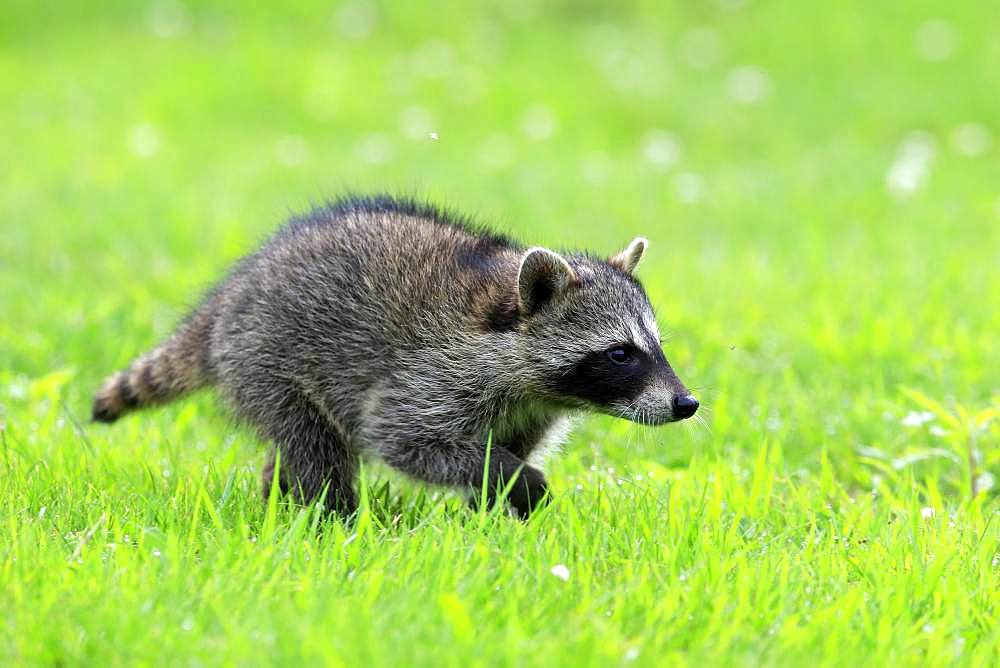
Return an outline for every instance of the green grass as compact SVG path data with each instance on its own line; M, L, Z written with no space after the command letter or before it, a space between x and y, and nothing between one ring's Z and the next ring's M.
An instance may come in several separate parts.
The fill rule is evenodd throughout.
M371 15L303 0L250 9L244 3L15 2L0 8L0 488L0 662L5 664L658 665L996 665L1000 660L1000 499L1000 427L990 411L1000 405L1000 44L996 17L980 2L752 2L596 3L396 3ZM353 527L321 518L316 511L259 502L260 445L207 394L106 428L85 423L90 396L102 377L163 337L198 293L288 214L347 188L419 193L470 211L529 242L613 251L640 233L652 241L640 273L669 333L667 356L704 402L707 429L695 424L646 429L602 418L588 419L549 468L556 502L528 523L468 512L454 495L410 484L379 468L366 469L366 509ZM894 194L886 180L901 155L918 176L913 190Z

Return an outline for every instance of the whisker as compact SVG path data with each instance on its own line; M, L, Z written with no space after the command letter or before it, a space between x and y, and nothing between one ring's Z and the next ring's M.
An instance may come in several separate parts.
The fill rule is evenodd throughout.
M712 431L711 427L702 415L697 415L696 413L695 417L698 424L705 429L706 433L710 436L712 435Z

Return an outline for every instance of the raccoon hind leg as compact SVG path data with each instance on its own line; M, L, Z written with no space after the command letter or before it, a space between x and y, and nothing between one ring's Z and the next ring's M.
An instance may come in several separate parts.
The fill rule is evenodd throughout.
M289 403L280 410L269 414L260 428L273 443L263 473L263 492L265 500L269 497L276 467L281 492L292 496L302 503L308 503L319 498L325 492L325 506L345 518L353 514L358 506L354 483L358 466L358 457L350 448L345 438L304 398Z

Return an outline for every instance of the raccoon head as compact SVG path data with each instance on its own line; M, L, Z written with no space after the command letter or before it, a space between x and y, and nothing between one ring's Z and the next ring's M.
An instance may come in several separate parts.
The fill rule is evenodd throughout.
M699 405L674 372L663 353L658 327L648 298L633 274L649 242L640 236L618 254L605 261L581 255L561 255L545 248L531 248L522 255L517 280L518 311L522 320L522 358L546 396L563 405L588 408L644 424L657 425L692 417Z

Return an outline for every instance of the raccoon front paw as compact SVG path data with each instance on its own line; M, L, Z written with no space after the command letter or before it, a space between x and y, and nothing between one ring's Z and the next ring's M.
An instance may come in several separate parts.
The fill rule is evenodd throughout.
M548 484L542 472L530 466L523 466L508 495L508 500L518 517L523 520L527 519L536 508L550 500L550 496Z
M547 482L543 474L535 468L528 466L524 466L512 475L518 476L511 485L506 500L520 519L527 519L534 510L540 505L548 502L551 499ZM486 506L489 510L495 507L507 485L506 479L502 476L498 476L494 481L493 487L487 490ZM468 504L471 509L478 512L482 506L482 498L478 489L473 489L468 498Z

